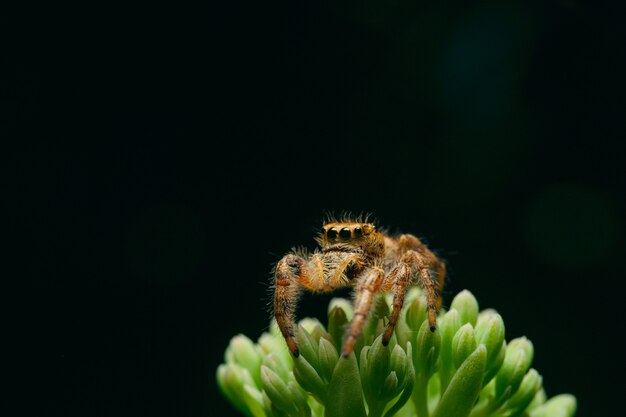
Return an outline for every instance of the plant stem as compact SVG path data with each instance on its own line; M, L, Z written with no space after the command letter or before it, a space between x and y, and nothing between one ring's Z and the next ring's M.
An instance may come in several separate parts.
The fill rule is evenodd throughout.
M418 374L416 380L415 388L414 388L412 397L416 410L418 417L429 417L428 401L427 396L427 388L428 380L424 374Z

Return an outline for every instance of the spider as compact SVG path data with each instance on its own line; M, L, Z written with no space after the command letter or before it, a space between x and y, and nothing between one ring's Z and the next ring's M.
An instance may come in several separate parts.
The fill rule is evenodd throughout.
M427 316L431 332L436 330L436 313L441 307L442 299L440 293L445 279L446 269L445 264L415 236L406 233L395 238L380 231L367 219L349 219L330 220L324 224L315 240L320 246L312 253L295 249L286 255L275 265L274 316L290 351L295 358L299 356L294 330L294 313L299 296L304 289L313 292L330 292L343 287L352 287L354 291L354 315L343 343L342 357L347 358L353 350L375 298L379 293L393 291L393 308L382 338L383 345L387 346L391 338L402 307L408 286L417 283L423 287L427 296Z

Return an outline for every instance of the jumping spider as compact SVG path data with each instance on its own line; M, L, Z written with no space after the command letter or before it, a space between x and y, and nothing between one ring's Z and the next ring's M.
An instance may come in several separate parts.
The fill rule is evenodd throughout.
M300 356L294 332L294 313L301 290L316 292L329 292L342 287L354 287L354 315L343 344L342 357L346 358L350 355L361 332L376 295L381 292L393 291L393 308L383 336L383 345L387 345L393 334L408 286L418 282L425 290L427 297L427 315L431 332L436 330L436 314L441 305L440 291L443 286L446 270L445 264L416 237L410 234L403 234L398 237L389 236L376 229L375 225L366 219L343 219L339 221L331 220L324 224L316 240L320 247L311 254L301 250L295 250L283 257L277 264L275 270L274 303L274 316L290 351L296 357Z

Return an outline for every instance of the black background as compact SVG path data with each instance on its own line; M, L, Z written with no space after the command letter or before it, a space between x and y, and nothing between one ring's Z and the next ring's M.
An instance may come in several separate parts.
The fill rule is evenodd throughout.
M18 325L17 348L27 356L17 388L26 387L25 414L76 416L227 416L235 413L216 391L215 372L230 338L240 332L255 340L268 325L267 291L272 265L294 245L314 246L312 238L326 212L369 212L391 230L418 234L448 262L450 274L445 294L447 304L460 289L471 289L482 307L496 308L505 319L508 339L526 334L535 345L534 367L543 375L548 396L568 391L579 398L579 416L611 414L618 394L617 369L623 366L617 341L624 328L618 296L622 297L624 226L623 122L624 116L624 28L618 10L576 2L397 2L259 2L197 5L51 6L4 18L11 28L3 59L1 135L11 139L3 159L8 232L12 239L8 256L19 268L7 276L8 282L25 284L24 299L14 311ZM305 296L298 314L323 317L328 297Z

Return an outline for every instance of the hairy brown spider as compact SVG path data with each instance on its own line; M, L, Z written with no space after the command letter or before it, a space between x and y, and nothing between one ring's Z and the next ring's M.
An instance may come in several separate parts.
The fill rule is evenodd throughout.
M342 219L325 223L316 239L320 247L311 253L301 250L295 250L283 257L277 264L275 270L274 305L274 316L291 353L297 358L299 354L294 331L294 313L301 290L316 292L330 292L338 288L350 286L354 288L354 315L343 345L342 358L350 355L361 332L376 295L381 292L393 291L393 308L383 336L383 343L386 347L391 338L402 307L408 286L418 282L425 290L427 297L427 315L431 332L436 330L436 314L441 305L440 291L443 287L446 270L445 264L416 237L410 234L403 234L398 237L393 237L380 232L367 219L359 220Z

